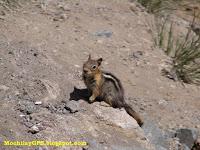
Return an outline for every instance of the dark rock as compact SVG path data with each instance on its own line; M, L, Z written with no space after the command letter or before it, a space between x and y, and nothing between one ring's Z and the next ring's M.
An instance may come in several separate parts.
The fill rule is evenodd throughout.
M142 56L143 56L143 52L141 51L135 51L137 52L133 52L133 56L132 54L133 58L138 59Z
M175 134L175 137L179 138L179 142L182 144L184 144L190 148L191 149L194 143L198 136L198 132L194 129L178 129Z
M102 37L107 37L107 38L111 37L113 33L112 32L112 31L107 30L103 30L101 31L97 31L95 34L95 36Z
M169 138L173 136L173 135L162 130L157 126L156 122L150 120L146 120L142 128L143 128L144 132L146 136L150 141L153 145L154 144L157 150L167 150L169 146L168 141Z

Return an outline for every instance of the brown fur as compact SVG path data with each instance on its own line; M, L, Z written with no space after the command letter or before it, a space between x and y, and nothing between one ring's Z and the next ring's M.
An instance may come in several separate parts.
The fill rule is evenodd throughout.
M126 102L125 104L124 95L124 90L121 83L119 79L114 76L113 74L101 71L100 66L102 61L102 57L97 60L92 60L90 55L88 59L83 65L83 78L84 82L91 94L90 98L89 96L89 101L92 102L94 102L97 97L101 100L105 101L107 103L111 106L115 108L120 108L124 107L128 114L132 116L137 121L140 126L142 126L143 122L141 118L138 113L136 113Z
M196 139L193 146L191 150L200 150L200 137Z

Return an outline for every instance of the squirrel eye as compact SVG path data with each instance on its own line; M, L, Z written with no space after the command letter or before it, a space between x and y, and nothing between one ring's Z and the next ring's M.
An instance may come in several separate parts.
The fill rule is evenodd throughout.
M96 69L96 65L94 65L93 64L92 69Z

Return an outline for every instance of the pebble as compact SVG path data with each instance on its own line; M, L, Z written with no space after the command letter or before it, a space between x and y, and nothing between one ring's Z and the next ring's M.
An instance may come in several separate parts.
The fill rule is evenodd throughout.
M158 104L164 106L168 105L167 104L167 101L163 99L159 101Z
M29 131L30 133L35 134L39 132L40 131L38 127L35 125L34 125L29 129L28 133Z
M63 10L68 11L70 11L71 10L69 6L68 5L64 5L63 8Z
M18 115L21 117L25 117L27 115L22 114Z
M100 37L107 37L107 38L111 37L113 33L111 32L113 31L105 30L101 30L103 31L98 31L93 35Z
M4 85L0 85L0 91L3 90L4 91L6 91L10 88Z
M41 105L43 103L41 101L37 101L36 100L35 105Z
M97 43L102 44L103 42L103 40L97 40Z
M78 65L73 65L77 68L80 68L80 66Z

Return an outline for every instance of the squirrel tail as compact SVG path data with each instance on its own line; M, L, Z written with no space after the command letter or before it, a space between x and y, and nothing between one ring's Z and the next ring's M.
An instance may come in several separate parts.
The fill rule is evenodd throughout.
M144 123L143 120L137 112L133 110L134 109L129 106L130 105L125 104L124 107L127 113L131 116L136 120L140 127L142 127L143 123Z

